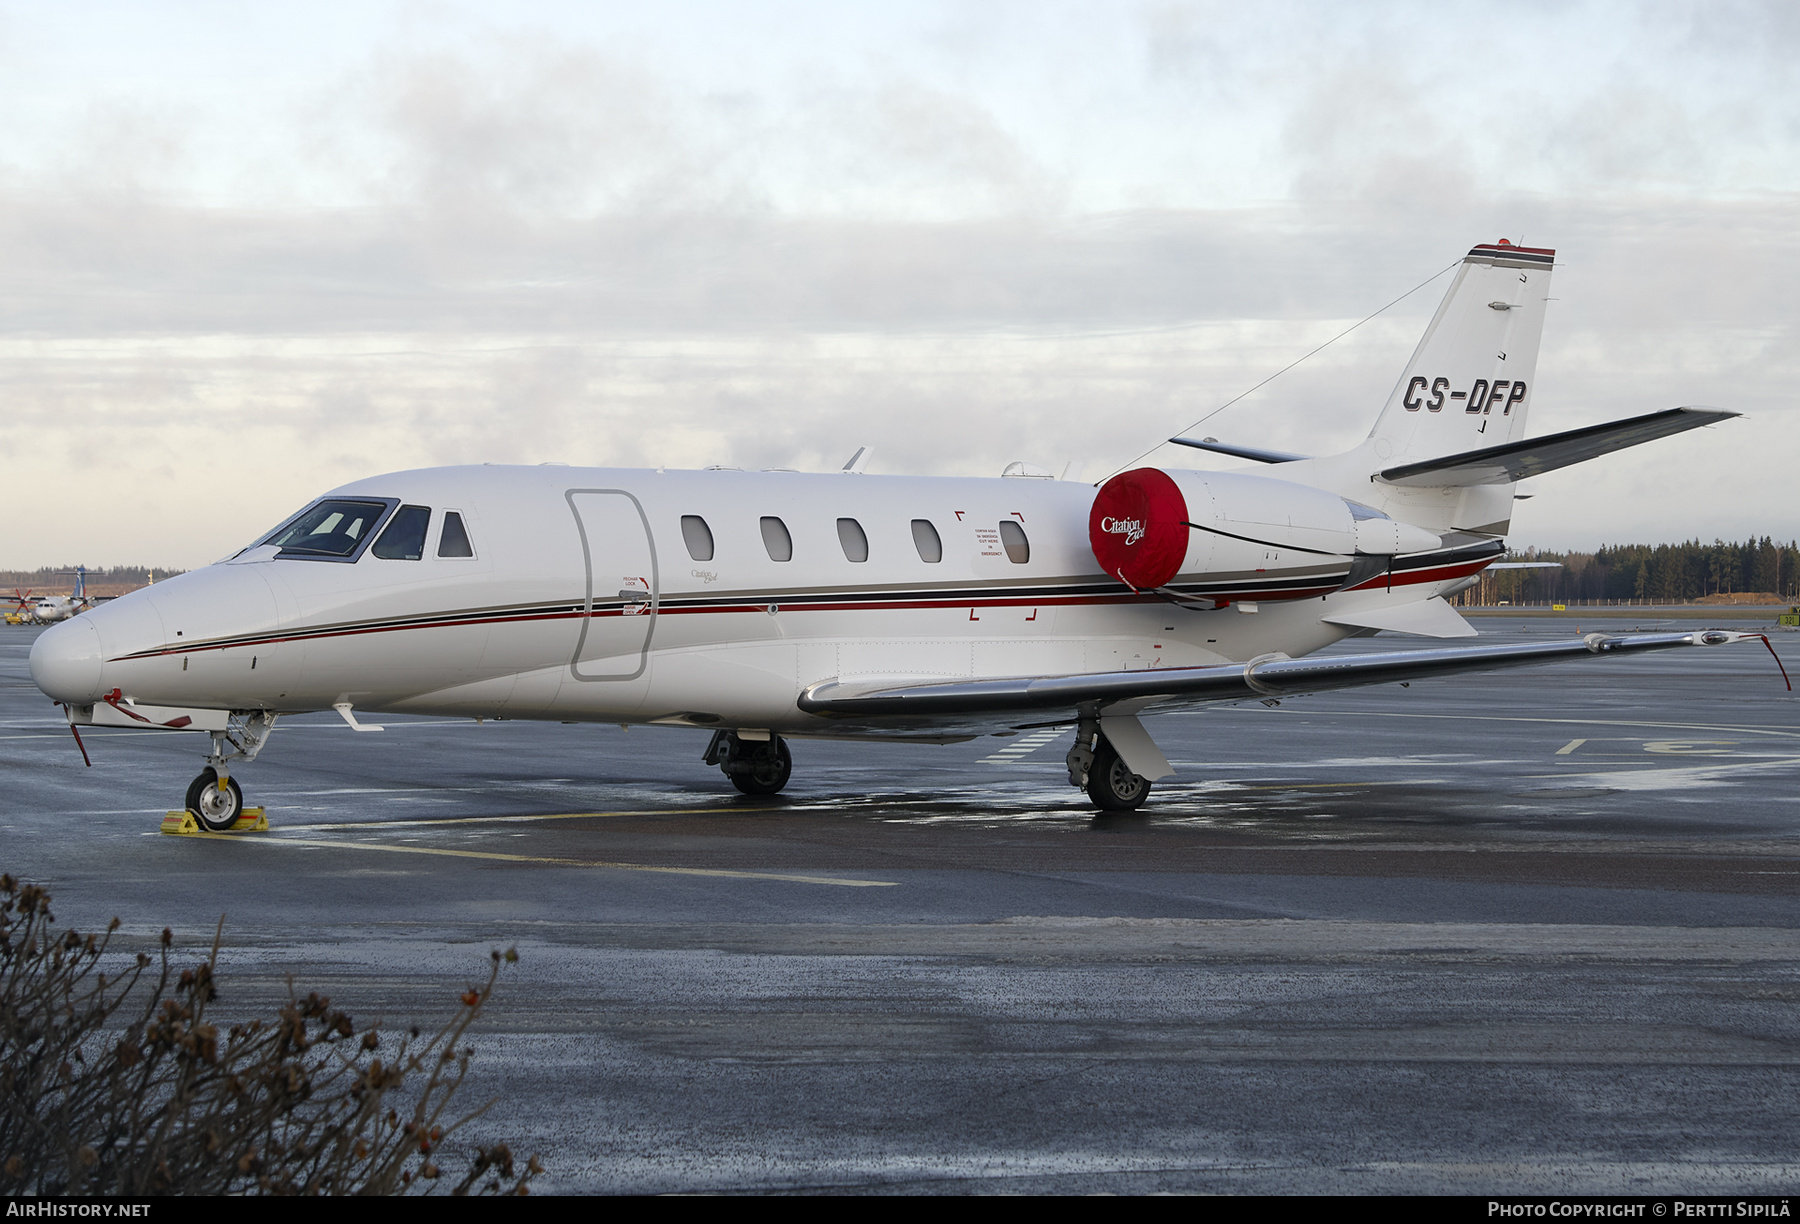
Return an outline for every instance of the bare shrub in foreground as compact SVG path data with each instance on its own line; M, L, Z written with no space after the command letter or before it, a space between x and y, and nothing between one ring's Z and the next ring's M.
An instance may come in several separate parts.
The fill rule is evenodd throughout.
M444 1142L483 1110L457 1117L446 1112L467 1074L471 1050L459 1044L490 996L502 964L517 954L494 952L487 981L462 993L457 1014L434 1034L388 1034L371 1025L358 1030L348 1015L317 994L291 999L271 1020L256 1019L221 1031L206 1015L216 996L217 937L207 959L177 973L171 967L172 935L164 929L157 957L142 952L109 977L102 962L118 918L100 935L54 930L48 892L0 875L0 1154L0 1194L389 1194L428 1191L522 1194L541 1167L536 1157L517 1163L505 1144L476 1148L461 1179L445 1178L440 1162Z

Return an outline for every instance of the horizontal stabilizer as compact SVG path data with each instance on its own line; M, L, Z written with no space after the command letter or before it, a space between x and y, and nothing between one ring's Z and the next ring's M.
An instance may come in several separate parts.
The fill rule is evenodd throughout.
M1515 482L1639 444L1739 416L1736 412L1704 407L1681 407L1627 419L1389 468L1380 472L1380 480L1402 486L1463 487Z
M1477 636L1477 631L1442 599L1433 597L1423 601L1395 606L1378 606L1328 615L1322 618L1325 623L1348 627L1381 630L1434 638L1451 638Z
M1594 632L1576 640L1452 647L1294 659L1278 654L1243 663L1199 667L896 685L886 681L824 681L808 686L796 703L802 711L824 717L941 720L949 718L1017 712L1060 712L1072 715L1082 708L1104 710L1112 702L1133 701L1132 711L1291 695L1570 660L1758 640L1762 635L1720 630L1611 636Z
M1220 443L1215 438L1195 439L1172 437L1169 442L1189 447L1269 464L1292 462L1305 459L1309 456L1266 449Z

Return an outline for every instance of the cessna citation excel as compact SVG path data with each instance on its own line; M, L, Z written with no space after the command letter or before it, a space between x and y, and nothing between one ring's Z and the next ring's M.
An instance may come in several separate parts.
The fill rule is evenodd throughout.
M334 709L352 729L376 731L358 718L383 713L656 725L712 731L704 756L747 795L775 794L790 778L790 741L816 737L947 742L1035 727L1072 726L1068 778L1104 809L1133 809L1171 768L1140 719L1153 712L1560 660L1732 643L1755 635L1718 631L1586 637L1544 644L1447 647L1305 659L1348 635L1382 629L1447 640L1476 632L1444 601L1502 555L1517 480L1735 415L1690 407L1524 440L1554 251L1500 243L1472 248L1366 441L1344 454L1317 459L1198 440L1189 444L1267 465L1229 472L1140 467L1094 485L1043 478L930 478L831 473L633 470L484 465L392 473L334 489L234 556L89 610L42 633L29 656L33 680L79 725L157 726L209 732L212 748L185 801L205 828L230 828L244 801L232 768L257 758L281 714Z

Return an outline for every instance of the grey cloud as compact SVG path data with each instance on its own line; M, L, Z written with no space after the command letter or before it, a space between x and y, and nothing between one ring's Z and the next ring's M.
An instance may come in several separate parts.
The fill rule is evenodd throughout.
M706 161L695 147L694 125L683 122L678 102L654 74L625 59L582 46L568 46L546 36L499 36L479 57L451 52L382 54L356 81L347 98L387 137L386 195L413 207L452 211L497 209L535 216L577 216L608 210L688 204L706 185Z
M900 78L873 84L836 84L809 99L806 118L799 126L818 138L811 148L818 163L809 173L822 197L858 206L858 211L893 211L897 200L901 210L939 216L1031 215L1057 212L1066 200L1068 190L980 105L963 96Z
M573 330L643 331L1128 326L1249 313L1280 313L1287 296L1304 289L1315 311L1336 308L1316 295L1335 275L1320 276L1291 240L1248 218L1153 213L1088 220L932 223L668 215L543 222L493 214L419 217L401 209L255 213L93 199L49 201L0 199L0 256L10 273L0 291L0 333L81 335L218 332L277 334L354 330L537 333ZM1325 255L1329 235L1307 240Z

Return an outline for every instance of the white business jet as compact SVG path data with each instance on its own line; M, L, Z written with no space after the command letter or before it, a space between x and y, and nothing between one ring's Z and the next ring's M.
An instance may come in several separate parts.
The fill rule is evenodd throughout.
M1034 727L1073 726L1068 777L1103 809L1133 809L1171 768L1140 720L1145 713L1560 660L1732 643L1754 635L1712 630L1302 658L1348 635L1382 629L1448 640L1476 632L1444 601L1502 555L1518 480L1736 414L1688 407L1524 441L1554 252L1499 243L1472 248L1367 440L1343 455L1315 459L1204 440L1172 440L1268 465L1227 472L1138 467L1095 486L1027 475L987 479L861 476L857 460L839 474L478 466L397 472L333 490L230 559L129 594L43 632L29 656L33 678L77 726L93 723L207 731L213 747L185 802L207 828L229 828L244 800L230 767L256 759L280 714L335 709L352 729L378 731L357 716L384 713L639 724L712 730L704 758L751 796L780 792L791 773L790 740L818 737L948 742Z

